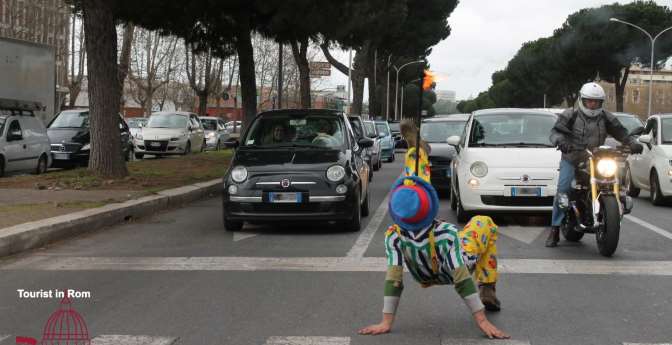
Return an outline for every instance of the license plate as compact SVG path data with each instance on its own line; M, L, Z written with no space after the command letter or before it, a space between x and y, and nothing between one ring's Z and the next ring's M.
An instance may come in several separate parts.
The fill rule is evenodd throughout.
M275 193L271 192L270 194L269 192L269 201L272 203L301 203L302 199L302 194L300 193L286 193L288 192L280 193Z
M541 188L537 187L512 187L511 190L511 196L515 197L518 196L534 196L539 197L542 195L541 190Z
M161 145L161 143L159 142L153 142L149 145L152 147L160 147Z
M65 153L54 153L53 155L53 159L58 160L69 160L69 154Z

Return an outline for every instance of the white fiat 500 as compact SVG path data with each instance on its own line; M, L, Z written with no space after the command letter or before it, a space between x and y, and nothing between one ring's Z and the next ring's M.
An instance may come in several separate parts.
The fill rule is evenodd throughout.
M647 121L644 134L637 139L645 146L642 154L634 155L630 155L627 160L625 178L626 191L628 190L629 195L635 197L639 195L640 189L644 189L649 191L650 198L653 204L658 205L663 204L666 199L672 197L672 114L664 114L660 115L652 115Z
M452 136L447 139L448 143L456 147L457 155L453 161L453 168L451 208L457 212L458 221L464 222L476 211L519 212L551 211L557 187L557 183L560 154L549 140L550 132L555 123L557 116L549 111L522 109L489 109L474 112L470 117L463 136Z

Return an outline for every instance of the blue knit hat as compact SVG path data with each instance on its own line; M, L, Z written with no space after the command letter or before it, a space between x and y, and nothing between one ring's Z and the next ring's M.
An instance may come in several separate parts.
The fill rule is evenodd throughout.
M396 224L403 229L410 232L415 232L424 229L432 223L438 212L439 201L437 193L433 187L422 179L416 176L409 176L399 178L392 187L392 193L389 200L388 209L391 217Z

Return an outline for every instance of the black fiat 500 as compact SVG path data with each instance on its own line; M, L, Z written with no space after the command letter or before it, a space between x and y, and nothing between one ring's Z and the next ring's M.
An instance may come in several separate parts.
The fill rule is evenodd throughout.
M230 166L223 180L223 217L225 228L230 231L240 230L245 221L260 222L283 221L337 221L349 231L360 231L362 216L367 216L369 212L368 187L369 167L362 158L362 151L374 143L366 137L356 141L350 124L343 113L332 110L303 109L299 110L282 110L259 113L241 138Z

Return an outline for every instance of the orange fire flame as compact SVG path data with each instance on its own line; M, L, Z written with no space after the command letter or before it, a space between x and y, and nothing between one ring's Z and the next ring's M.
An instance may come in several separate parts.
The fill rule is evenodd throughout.
M428 70L425 70L424 73L423 86L422 84L423 91L429 90L435 82L435 74Z

